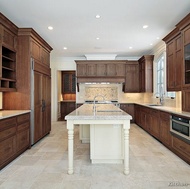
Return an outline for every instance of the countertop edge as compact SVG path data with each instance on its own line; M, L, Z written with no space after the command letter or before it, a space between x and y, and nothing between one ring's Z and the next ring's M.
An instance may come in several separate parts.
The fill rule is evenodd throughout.
M0 120L12 117L20 115L27 113L30 113L32 111L30 110L1 110L0 113Z

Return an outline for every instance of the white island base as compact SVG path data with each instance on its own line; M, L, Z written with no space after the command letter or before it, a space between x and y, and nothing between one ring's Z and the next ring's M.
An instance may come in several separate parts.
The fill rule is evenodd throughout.
M74 125L90 125L90 157L93 163L124 163L124 174L129 174L129 133L131 116L113 105L104 105L100 107L101 109L112 110L112 112L103 111L97 112L95 115L92 110L93 109L91 105L83 105L68 115L66 116L68 133L68 174L73 174L74 170L73 163L73 153L74 131Z

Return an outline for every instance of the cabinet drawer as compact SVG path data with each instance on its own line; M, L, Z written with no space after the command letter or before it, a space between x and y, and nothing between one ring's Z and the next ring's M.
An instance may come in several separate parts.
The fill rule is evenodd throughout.
M16 134L16 126L9 128L4 130L0 132L0 141L4 140L5 139Z
M172 147L176 150L181 154L190 160L190 144L188 144L181 140L173 136L172 139Z
M24 123L20 125L18 125L17 130L19 132L23 130L29 129L30 124L31 123L28 122Z
M14 117L10 118L4 119L0 121L0 131L5 129L8 128L16 126L16 117Z
M30 141L29 133L29 129L27 130L25 130L17 134L17 152L18 152L23 149L27 149L25 148L29 147Z
M28 122L30 119L30 114L28 113L26 114L25 114L17 116L17 123L20 124L26 122Z

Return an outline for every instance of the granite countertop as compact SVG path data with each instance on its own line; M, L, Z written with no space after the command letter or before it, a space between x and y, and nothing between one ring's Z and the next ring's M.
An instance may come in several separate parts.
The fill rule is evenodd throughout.
M135 104L144 106L150 108L163 111L170 113L184 116L189 117L190 117L190 112L181 111L183 110L180 108L175 107L163 106L165 105L161 106L163 105L155 106L151 106L150 107L151 103L133 103Z
M131 120L132 118L131 116L119 108L112 104L96 104L96 112L94 115L93 108L93 104L84 104L78 108L74 111L69 114L64 118L67 120L77 120L81 119L88 120L86 119L93 120L113 120L113 119L118 120Z
M29 110L1 110L0 113L0 119L3 119L15 116L27 113L32 112Z

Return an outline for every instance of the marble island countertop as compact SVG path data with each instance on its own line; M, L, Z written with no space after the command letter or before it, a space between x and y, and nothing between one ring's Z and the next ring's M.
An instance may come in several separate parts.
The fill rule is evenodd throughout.
M32 112L29 110L1 110L0 113L0 119L3 119L15 116L27 113Z
M96 111L94 114L93 108L93 104L84 104L69 114L64 118L67 120L85 119L92 120L96 120L100 119L107 120L113 119L120 120L124 120L128 119L128 120L132 119L131 115L128 114L119 108L112 104L96 104Z

